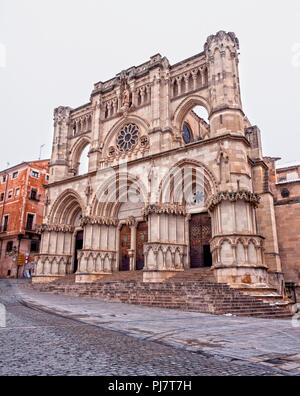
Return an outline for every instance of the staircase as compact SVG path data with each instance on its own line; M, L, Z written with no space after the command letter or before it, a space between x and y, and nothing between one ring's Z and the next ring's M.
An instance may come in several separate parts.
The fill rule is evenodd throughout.
M74 296L97 298L102 300L154 307L213 314L218 315L228 315L264 318L276 318L287 319L291 318L291 314L286 306L280 306L265 302L253 296L244 294L224 284L220 284L216 282L210 269L197 269L180 273L163 283L142 283L142 271L136 272L122 272L113 274L91 284L74 284L74 277L69 276L49 284L32 284L31 287L42 292L49 292Z

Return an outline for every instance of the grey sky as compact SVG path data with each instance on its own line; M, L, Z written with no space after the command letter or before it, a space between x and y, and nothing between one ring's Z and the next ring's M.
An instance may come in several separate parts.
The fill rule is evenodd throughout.
M262 131L264 154L283 157L282 163L300 160L299 148L300 136L299 116L300 58L300 0L273 1L269 0L229 0L225 1L179 0L112 0L108 1L90 0L0 0L0 106L1 134L0 169L5 168L8 161L12 165L25 160L38 159L40 145L44 144L43 157L50 156L53 130L53 109L61 104L76 107L88 102L93 83L110 79L125 68L143 63L158 52L167 57L172 64L202 51L207 36L221 30L234 31L240 40L241 47L240 68L242 94L245 113L253 124L257 124ZM6 67L3 67L3 45L6 49Z

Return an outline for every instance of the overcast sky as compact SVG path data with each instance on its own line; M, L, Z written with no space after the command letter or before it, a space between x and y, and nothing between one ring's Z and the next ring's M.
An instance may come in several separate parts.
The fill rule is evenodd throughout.
M95 82L108 80L124 69L145 62L153 55L159 52L173 64L202 51L206 38L220 30L233 31L239 38L241 47L240 68L241 85L244 110L250 121L261 128L265 155L282 157L282 163L300 161L299 145L300 128L299 124L300 108L299 92L300 84L300 0L294 0L242 0L212 1L194 0L126 0L0 0L0 169L5 169L8 162L13 165L23 161L38 159L40 147L44 143L43 157L50 157L53 131L53 109L60 105L77 107L88 102Z

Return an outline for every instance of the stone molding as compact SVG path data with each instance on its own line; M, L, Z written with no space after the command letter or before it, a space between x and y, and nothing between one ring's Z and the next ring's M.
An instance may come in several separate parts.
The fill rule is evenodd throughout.
M177 204L155 204L151 205L148 205L143 211L143 215L146 217L152 214L163 214L181 216L186 216L186 210L184 206Z
M37 228L37 232L40 234L44 233L45 232L57 232L68 233L72 233L75 231L75 227L70 225L60 224L42 224Z
M220 192L213 196L208 200L208 209L211 211L223 201L237 202L239 200L244 200L244 201L249 203L255 207L258 207L261 198L258 194L249 192L251 191L244 191L230 192L228 191Z
M118 224L118 220L113 218L109 218L101 216L102 217L94 216L85 216L83 217L82 218L80 224L83 227L89 225L96 225L115 226L115 228Z

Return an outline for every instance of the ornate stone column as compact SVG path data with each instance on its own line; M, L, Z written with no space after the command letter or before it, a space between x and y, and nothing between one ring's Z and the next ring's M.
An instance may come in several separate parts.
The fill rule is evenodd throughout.
M79 263L78 270L76 274L76 283L89 283L94 282L108 275L111 275L116 259L116 244L115 240L116 234L117 221L109 218L86 216L81 219L81 225L84 229L85 235L83 249L79 252L78 259Z
M186 214L184 206L173 204L157 204L149 205L144 211L144 216L148 218L149 230L149 241L144 245L145 263L143 281L150 283L161 282L183 271L186 264L187 254L187 245L185 229L185 218Z
M213 268L217 281L221 283L227 283L236 288L267 286L268 276L267 272L268 270L264 263L264 238L257 234L253 212L259 203L260 197L248 191L227 192L220 192L211 198L208 205L212 220L215 225L213 228L213 235L211 243L211 250L213 258Z
M68 241L68 236L73 235L74 227L70 225L56 224L50 224L48 225L44 224L39 227L38 232L42 235L41 248L41 253L36 256L36 265L35 274L32 280L33 283L45 283L52 282L70 273L72 256L71 249L71 245ZM58 241L60 242L58 246Z

